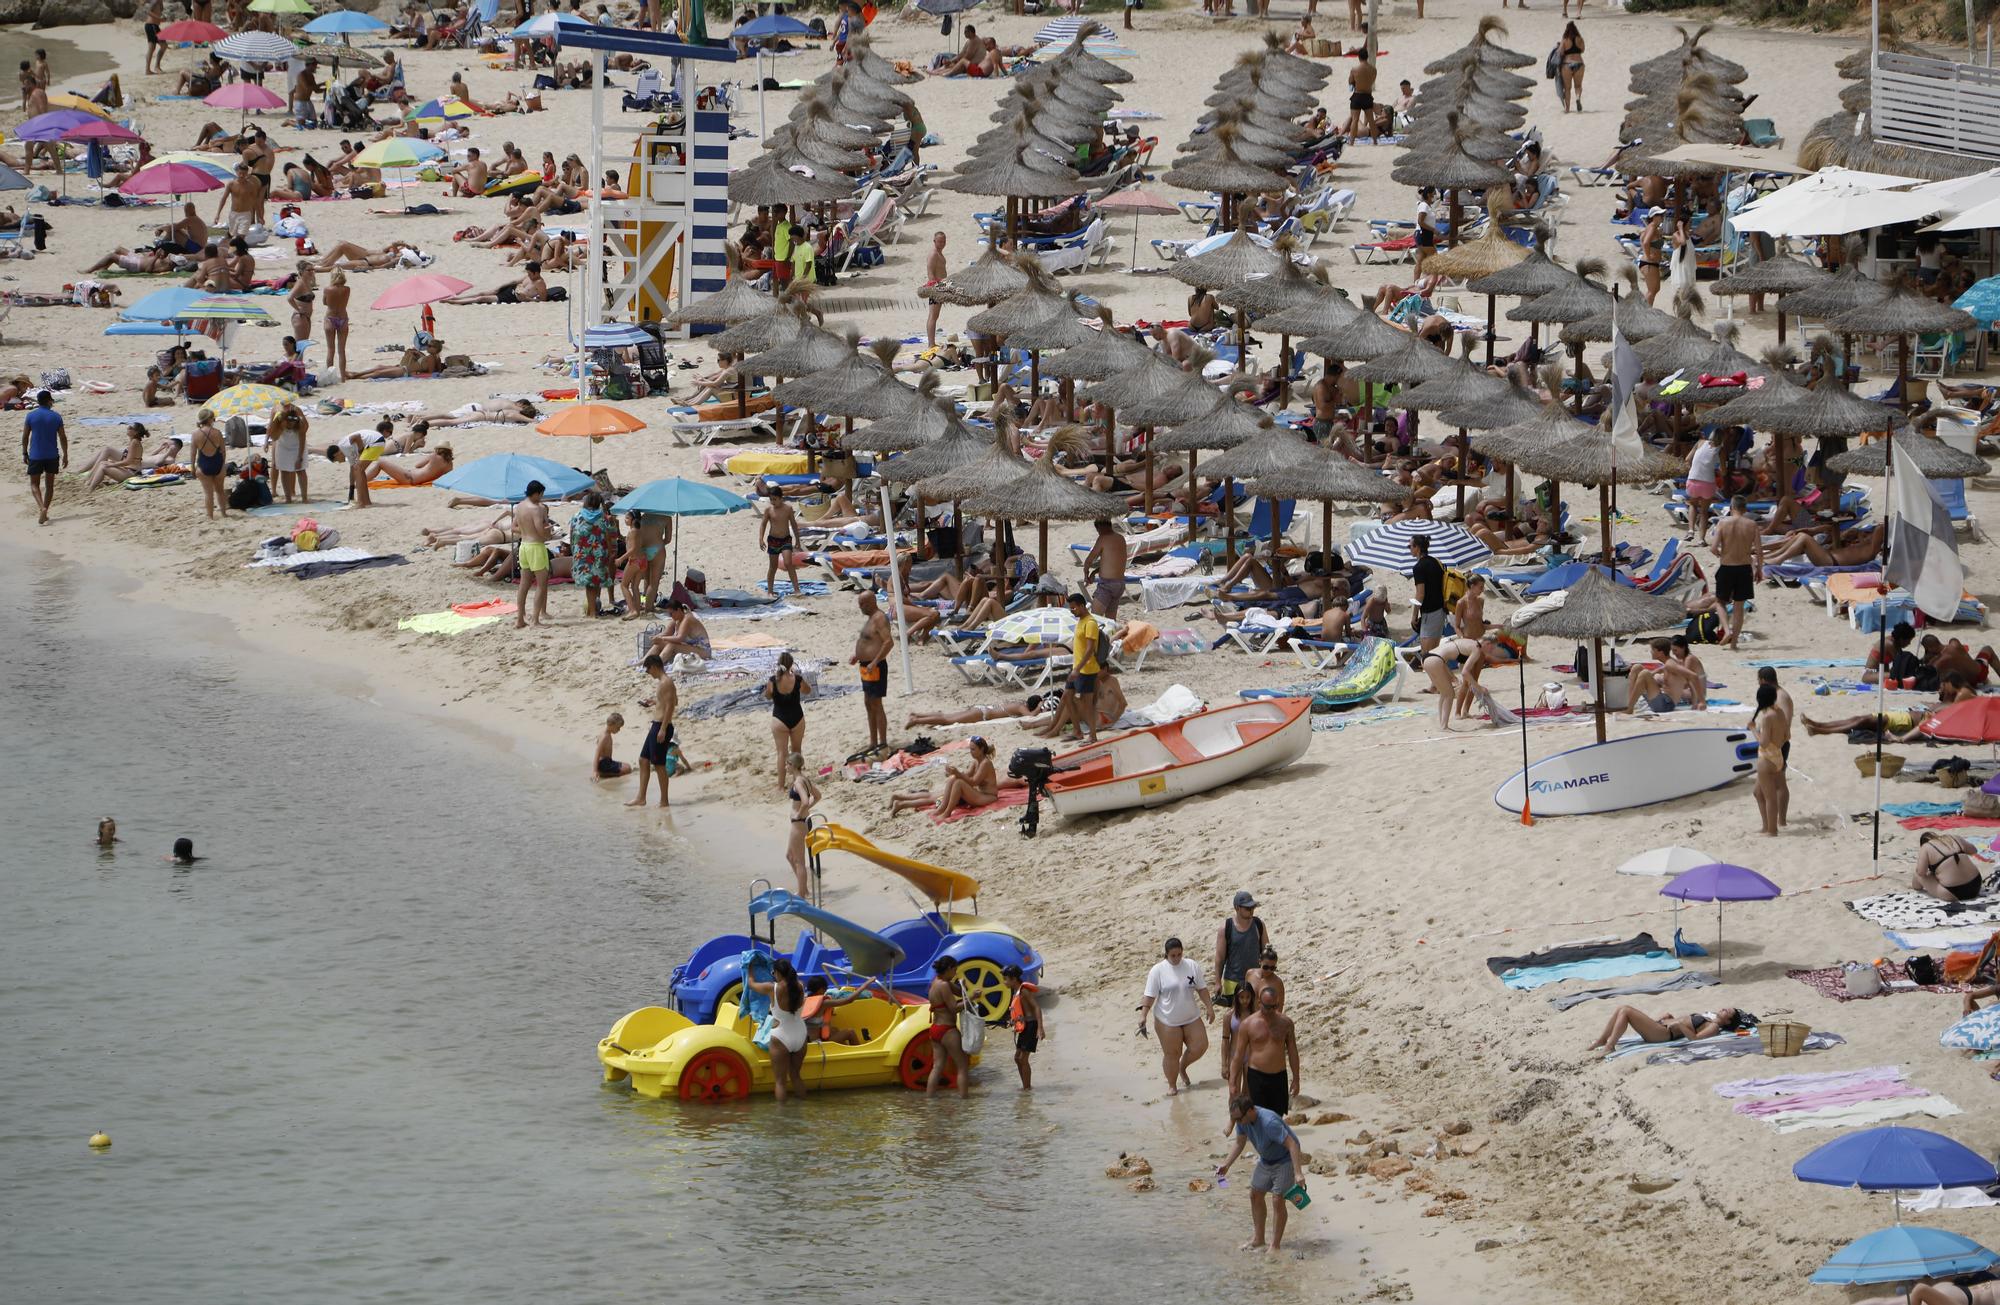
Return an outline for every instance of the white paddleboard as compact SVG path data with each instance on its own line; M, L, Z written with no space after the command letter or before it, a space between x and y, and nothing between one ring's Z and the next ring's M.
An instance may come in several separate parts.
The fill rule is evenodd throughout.
M1669 801L1723 786L1753 772L1757 750L1756 736L1743 729L1692 728L1637 735L1569 750L1534 762L1526 771L1531 810L1535 817L1602 813ZM1523 773L1517 771L1495 789L1494 800L1502 809L1517 813L1522 809Z

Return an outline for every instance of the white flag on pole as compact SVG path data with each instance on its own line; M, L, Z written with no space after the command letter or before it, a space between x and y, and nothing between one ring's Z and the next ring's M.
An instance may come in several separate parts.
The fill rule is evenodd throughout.
M1892 494L1888 560L1883 573L1886 581L1910 591L1918 609L1934 620L1949 621L1955 617L1964 587L1965 572L1957 550L1954 529L1948 509L1907 453L1891 440Z
M1610 428L1614 466L1638 466L1643 459L1644 446L1639 434L1636 393L1643 378L1643 364L1615 324L1615 306L1610 373Z

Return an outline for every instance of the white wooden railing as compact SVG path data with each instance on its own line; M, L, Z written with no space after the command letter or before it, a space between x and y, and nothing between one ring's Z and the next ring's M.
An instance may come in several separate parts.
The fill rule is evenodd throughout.
M1878 55L1872 81L1872 134L1879 142L2000 159L2000 69L1884 51Z

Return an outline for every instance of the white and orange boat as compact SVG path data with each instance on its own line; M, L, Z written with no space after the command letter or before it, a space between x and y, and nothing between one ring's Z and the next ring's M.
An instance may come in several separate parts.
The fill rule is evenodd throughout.
M1057 811L1066 817L1161 805L1284 766L1304 755L1310 740L1310 697L1282 697L1246 702L1205 711L1176 721L1107 738L1094 745L1055 755L1047 795Z

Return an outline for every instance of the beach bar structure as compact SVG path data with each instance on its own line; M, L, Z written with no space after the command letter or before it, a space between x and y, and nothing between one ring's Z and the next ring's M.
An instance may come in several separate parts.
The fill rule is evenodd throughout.
M1903 147L1959 154L2000 161L2000 70L1987 65L1934 58L1881 49L1880 0L1874 0L1872 13L1869 129L1874 141Z
M607 166L619 169L627 199L594 198L589 207L591 256L586 269L581 320L586 328L609 322L665 322L685 301L720 290L725 284L730 131L727 110L701 108L697 70L705 63L733 64L737 57L729 46L692 45L654 32L594 25L562 25L555 32L560 46L590 51L592 60L590 168L593 184L600 184ZM606 54L623 51L648 59L656 68L669 67L679 115L648 110L643 123L626 126L619 118L625 90L606 87Z

